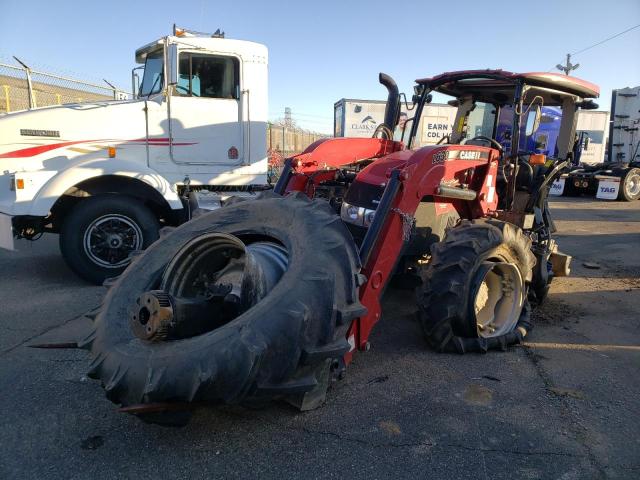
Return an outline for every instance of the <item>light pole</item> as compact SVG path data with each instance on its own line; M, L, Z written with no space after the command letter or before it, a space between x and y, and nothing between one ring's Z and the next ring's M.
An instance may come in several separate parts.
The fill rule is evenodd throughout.
M571 56L571 54L567 54L566 59L566 65L558 64L556 66L557 69L565 73L565 75L569 75L569 73L573 70L577 69L580 65L581 64L571 64L570 60Z

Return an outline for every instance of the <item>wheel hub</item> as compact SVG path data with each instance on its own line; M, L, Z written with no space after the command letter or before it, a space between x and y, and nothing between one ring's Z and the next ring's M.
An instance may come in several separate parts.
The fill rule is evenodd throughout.
M119 248L123 243L123 238L119 235L115 235L111 234L113 235L109 235L107 242L112 248Z
M287 251L280 245L272 241L257 241L245 244L239 237L220 233L209 233L195 238L183 246L166 267L159 290L154 290L143 293L131 308L130 323L133 333L141 339L155 341L185 338L205 333L226 324L256 304L274 287L286 270L288 263Z
M90 260L101 267L112 268L119 268L129 263L129 252L141 249L143 244L143 237L141 229L132 219L123 215L111 214L100 217L93 221L84 232L83 245L85 253Z

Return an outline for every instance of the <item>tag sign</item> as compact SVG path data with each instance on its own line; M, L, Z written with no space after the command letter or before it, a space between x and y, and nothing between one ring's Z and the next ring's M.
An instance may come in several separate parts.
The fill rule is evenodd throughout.
M560 196L563 194L565 186L565 180L564 178L560 178L553 182L550 189L549 194L552 196Z
M598 188L596 198L600 199L611 200L616 200L618 196L618 193L620 185L620 179L615 180L611 179L612 180L600 180L598 184Z

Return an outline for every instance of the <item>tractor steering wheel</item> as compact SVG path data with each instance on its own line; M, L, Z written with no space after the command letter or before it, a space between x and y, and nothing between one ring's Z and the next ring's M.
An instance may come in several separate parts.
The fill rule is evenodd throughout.
M500 157L502 157L504 152L503 153L503 148L501 144L494 139L488 137L483 135L481 135L472 138L468 140L465 144L469 142L470 141L480 140L488 142L499 151Z

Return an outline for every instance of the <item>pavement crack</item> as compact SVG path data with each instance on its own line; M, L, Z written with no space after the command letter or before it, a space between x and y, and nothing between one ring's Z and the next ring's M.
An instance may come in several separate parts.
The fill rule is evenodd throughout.
M523 349L527 358L531 361L537 373L544 385L545 390L556 398L561 402L563 408L561 414L568 418L568 429L574 432L576 442L581 445L587 454L585 457L591 464L598 473L600 478L608 478L604 466L600 463L591 447L584 438L589 431L584 425L579 417L572 413L571 405L567 397L557 395L557 387L553 381L550 374L544 368L538 356L534 351L534 347L524 344Z
M574 458L588 458L587 456L567 452L547 451L523 451L515 449L509 449L478 447L453 443L442 443L416 440L408 442L373 442L348 435L344 435L332 431L311 429L307 427L295 428L291 429L303 431L305 433L314 435L329 436L347 442L357 443L363 445L376 448L413 448L418 447L447 448L467 451L487 453L497 453L527 456L554 456Z
M62 323L51 326L31 336L17 344L14 345L0 352L0 357L12 352L36 338L37 338L51 331L64 326L76 319L86 315L83 312L82 314L76 315L62 322ZM99 307L94 307L86 312L91 312Z
M474 452L482 451L482 453L492 453L529 456L543 456L576 458L589 460L588 456L566 452L552 451L526 451L515 449L489 448L482 446L478 447L474 446L454 443L443 443L421 440L407 434L403 434L409 437L412 441L394 442L376 442L365 439L343 434L329 430L319 430L303 426L291 425L293 424L286 425L272 420L267 416L260 415L258 418L263 422L276 428L281 429L300 432L309 435L331 437L341 441L348 442L374 448L412 448L421 447L451 449ZM247 415L241 412L227 408L221 407L221 410L227 414L239 419L253 422L257 418L253 415Z

